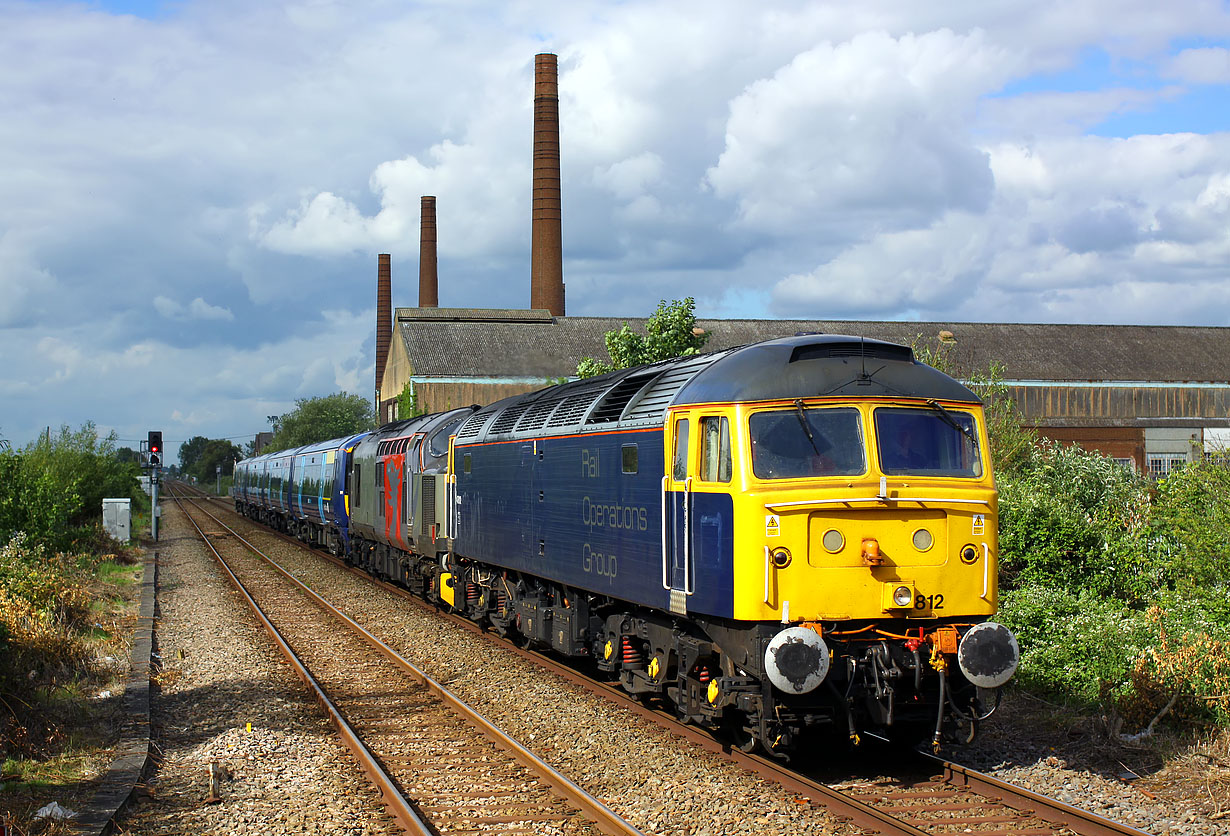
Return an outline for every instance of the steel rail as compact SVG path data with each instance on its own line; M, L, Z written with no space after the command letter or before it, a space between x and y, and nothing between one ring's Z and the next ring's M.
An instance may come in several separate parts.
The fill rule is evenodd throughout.
M968 787L980 794L1021 812L1029 812L1049 822L1063 825L1084 836L1149 836L1146 832L1051 798L924 752L917 752L918 756L926 763L941 770L942 780L955 786Z
M383 768L370 750L362 741L263 611L214 546L200 526L185 510L181 498L172 494L174 500L224 571L235 589L241 594L295 671L312 692L325 711L347 747L357 759L361 767L380 793L381 799L394 819L408 832L420 836L435 836L435 832L419 817L397 787L396 782Z
M225 523L215 517L207 510L197 505L198 509L228 531L247 548L260 557L295 585L319 606L343 622L377 649L394 664L424 685L427 689L512 755L514 759L535 774L548 786L594 821L599 830L612 836L645 836L645 834L513 738L494 725L491 721L437 681L299 580L294 575Z
M333 556L314 550L292 536L269 529L273 535L318 554L336 565L428 610L475 634L481 635L520 656L546 667L566 680L598 694L711 753L731 762L825 808L835 816L874 831L919 836L928 832L790 769L778 761L742 752L727 742L718 740L702 728L681 723L669 713L653 709L611 684L599 682L544 654L523 648L509 640L497 636L470 620L432 605L402 587L377 578ZM1023 814L1031 814L1053 825L1066 827L1083 836L1150 836L1145 832L1017 786L924 752L915 752L930 768L940 770L943 783L967 788L990 800Z

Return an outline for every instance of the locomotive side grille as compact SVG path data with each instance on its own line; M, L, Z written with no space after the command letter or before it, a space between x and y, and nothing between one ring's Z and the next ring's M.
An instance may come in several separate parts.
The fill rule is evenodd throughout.
M506 408L496 419L489 430L489 434L495 434L506 433L512 430L517 421L526 411L529 405L522 404Z
M457 436L459 440L471 438L478 435L482 427L490 417L490 413L477 413L470 418L465 423L458 431Z
M436 477L432 475L423 475L422 480L422 491L423 515L421 531L426 534L436 523Z
M515 429L519 432L540 429L545 426L549 417L562 400L558 398L536 402L530 406L517 424Z

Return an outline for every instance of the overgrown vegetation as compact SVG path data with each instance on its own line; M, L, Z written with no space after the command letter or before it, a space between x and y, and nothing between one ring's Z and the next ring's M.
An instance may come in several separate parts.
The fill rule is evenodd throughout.
M604 339L610 359L609 363L585 357L578 365L577 375L582 378L593 377L616 370L699 353L708 340L709 334L698 328L694 311L695 301L691 296L681 300L661 300L655 312L646 321L644 334L631 330L625 322L621 329L607 332Z
M53 753L66 742L59 730L65 712L88 711L79 690L110 674L97 667L98 648L116 639L111 606L114 589L123 582L131 583L136 552L110 540L101 530L101 505L103 497L133 498L134 511L148 513L148 500L138 485L139 466L116 452L114 434L101 439L93 423L74 431L65 427L18 450L0 449L0 756L40 757Z
M1016 681L1018 687L1107 717L1111 729L1150 731L1161 718L1177 718L1185 723L1230 725L1230 468L1225 460L1204 462L1203 456L1155 483L1098 453L1041 439L1023 423L1003 384L1003 369L995 366L981 374L957 370L955 342L941 338L934 346L915 340L918 359L967 379L986 403L999 495L1000 619L1018 633L1023 657Z

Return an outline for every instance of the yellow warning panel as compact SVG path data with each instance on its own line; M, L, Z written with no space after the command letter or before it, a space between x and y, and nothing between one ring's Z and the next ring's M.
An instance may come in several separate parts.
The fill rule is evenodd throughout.
M455 592L453 584L453 575L450 573L442 573L440 577L439 595L442 600L451 606L455 606Z

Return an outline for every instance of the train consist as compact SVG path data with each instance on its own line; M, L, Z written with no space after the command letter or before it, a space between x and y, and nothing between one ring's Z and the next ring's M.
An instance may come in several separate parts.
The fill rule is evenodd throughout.
M589 659L631 693L664 700L690 722L724 729L739 746L786 754L816 730L831 730L856 742L864 732L908 743L972 738L977 722L989 715L1020 657L1012 632L988 620L997 610L996 496L981 401L962 384L917 361L908 347L853 337L807 334L638 367L469 408L397 421L371 433L249 459L237 466L234 497L238 511L328 550L523 643Z

